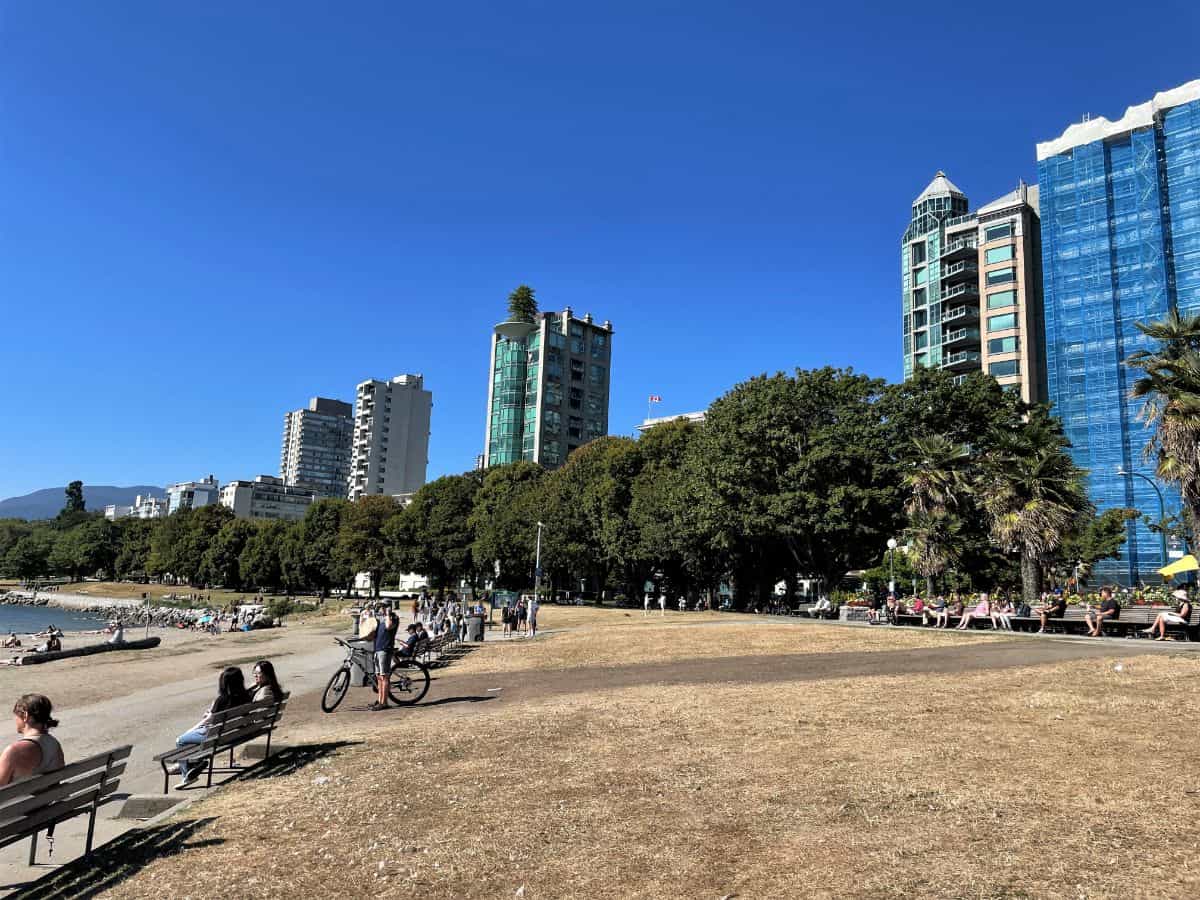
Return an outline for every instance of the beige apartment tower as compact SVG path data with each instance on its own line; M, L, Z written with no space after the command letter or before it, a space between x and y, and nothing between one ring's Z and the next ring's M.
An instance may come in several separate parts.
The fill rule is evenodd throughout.
M967 197L940 171L913 204L911 222L902 240L903 343L905 378L919 367L939 367L962 379L975 370L986 372L1007 388L1019 392L1026 402L1041 402L1046 396L1042 309L1040 231L1037 188L1020 182L1014 191L969 213Z
M388 381L370 380L359 383L356 393L354 428L348 495L351 500L370 494L398 496L411 495L426 483L432 402L432 394L423 388L423 375L403 374Z

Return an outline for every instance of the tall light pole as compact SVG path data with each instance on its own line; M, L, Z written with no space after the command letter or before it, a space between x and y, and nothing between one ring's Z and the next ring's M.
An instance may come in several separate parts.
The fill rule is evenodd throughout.
M889 553L890 572L889 585L889 594L895 594L894 564L894 553L898 545L896 538L889 538L887 542L887 546Z
M1153 479L1137 471L1126 470L1123 466L1119 466L1116 473L1120 476L1134 476L1142 479L1151 485L1157 496L1160 509L1159 532L1160 538L1162 563L1163 567L1169 565L1166 536L1164 528L1166 519L1165 504L1161 490Z
M540 578L541 574L540 555L542 536L544 525L541 521L537 521L537 533L535 557L535 586L534 599L536 602L540 589Z

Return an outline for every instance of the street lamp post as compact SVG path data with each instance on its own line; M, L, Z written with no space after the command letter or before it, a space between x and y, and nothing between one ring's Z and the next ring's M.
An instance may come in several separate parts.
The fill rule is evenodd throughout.
M535 583L534 600L537 600L540 589L540 579L541 575L540 554L542 538L542 531L545 525L539 521L537 523L537 533L535 557Z
M1159 531L1161 548L1162 566L1167 566L1169 562L1168 557L1166 536L1164 528L1166 519L1165 502L1161 490L1153 479L1139 472L1127 470L1121 465L1116 472L1120 476L1133 476L1138 477L1149 483L1156 493L1160 509Z
M889 573L889 593L894 595L895 591L894 566L894 553L898 545L896 538L889 538L887 542L887 546L889 553L889 562L890 566Z

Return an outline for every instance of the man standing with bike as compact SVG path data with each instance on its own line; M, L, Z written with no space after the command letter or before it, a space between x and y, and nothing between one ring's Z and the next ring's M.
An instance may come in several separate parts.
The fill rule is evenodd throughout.
M399 622L398 616L386 605L381 604L376 611L376 625L374 633L369 639L373 639L375 673L379 699L368 708L373 711L388 709L388 687L392 666L392 659Z

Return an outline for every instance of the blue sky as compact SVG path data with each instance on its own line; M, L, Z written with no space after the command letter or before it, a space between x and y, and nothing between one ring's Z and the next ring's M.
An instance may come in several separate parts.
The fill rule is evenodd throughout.
M615 323L610 431L627 434L645 414L647 394L663 395L656 415L696 410L754 373L839 364L895 380L900 374L898 243L911 201L940 167L979 205L1036 176L1034 146L1088 113L1113 117L1158 91L1200 76L1200 6L1173 2L1132 10L1127 4L964 6L838 3L816 15L793 3L30 3L0 4L0 322L0 498L80 478L92 484L161 484L215 473L222 481L277 471L282 415L315 394L349 399L358 380L420 371L434 395L429 477L469 469L483 442L489 333L518 282L534 285L544 309L568 306Z

